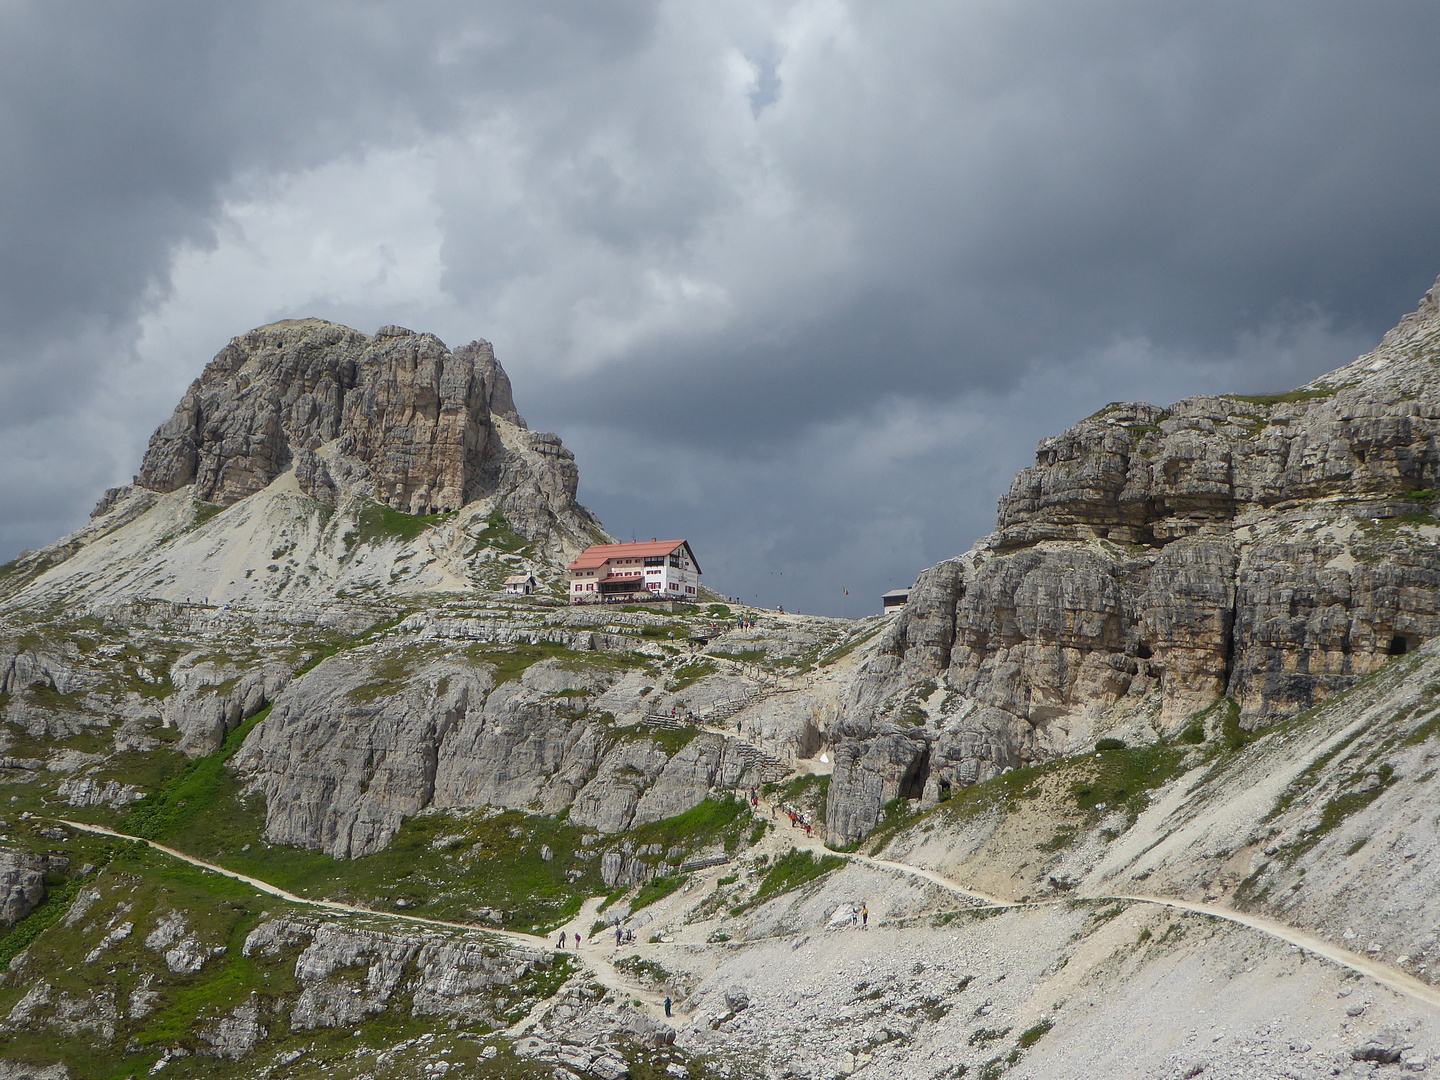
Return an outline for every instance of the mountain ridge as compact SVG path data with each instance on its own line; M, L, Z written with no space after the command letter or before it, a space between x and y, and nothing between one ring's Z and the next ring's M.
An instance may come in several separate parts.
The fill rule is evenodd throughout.
M278 323L233 340L157 433L134 485L107 494L90 526L0 571L0 884L1 1079L139 1075L269 1077L699 1080L1108 1076L1291 1078L1370 1074L1374 1062L1421 1070L1440 1064L1440 1012L1422 1012L1440 975L1435 936L1440 679L1434 499L1440 311L1433 292L1372 354L1286 395L1115 404L1043 443L1001 502L993 536L923 574L904 613L852 622L742 608L567 606L502 593L503 576L526 569L553 586L569 554L604 533L573 497L574 462L555 436L529 433L482 351L390 327L371 337L315 320ZM137 836L239 877L217 880L124 839ZM538 946L561 929L585 961ZM1023 905L977 907L977 893Z

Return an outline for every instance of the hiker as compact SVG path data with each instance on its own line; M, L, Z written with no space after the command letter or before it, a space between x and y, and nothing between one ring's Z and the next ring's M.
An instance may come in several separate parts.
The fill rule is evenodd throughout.
M616 947L618 948L622 944L623 938L623 932L620 926L617 924L615 933L616 939Z
M862 905L861 915L862 919L862 927L868 928L868 905Z
M672 1017L672 1000L668 995L664 1000L664 1004L665 1014L667 1018Z
M567 934L563 929L559 937L558 948L563 951L566 948Z
M852 908L851 920L852 929L858 925L858 913Z
M805 826L807 838L812 838L812 825L808 823Z

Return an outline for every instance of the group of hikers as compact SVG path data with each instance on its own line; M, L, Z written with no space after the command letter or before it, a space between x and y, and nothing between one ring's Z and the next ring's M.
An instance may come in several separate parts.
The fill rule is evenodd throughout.
M805 814L787 806L771 803L771 818L777 818L782 814L787 816L793 828L803 829L808 839L813 836L813 824ZM748 790L748 804L754 812L759 810L759 791L754 788Z
M788 816L792 828L803 829L807 838L811 838L813 834L813 824L805 814L789 807L772 805L771 814L773 819L781 814ZM758 808L758 800L752 794L752 808Z
M557 948L564 951L567 947L567 942L573 940L573 948L579 950L582 938L578 930L572 934L562 930L557 943ZM635 940L633 930L623 928L617 924L615 927L616 947L628 944L633 944Z

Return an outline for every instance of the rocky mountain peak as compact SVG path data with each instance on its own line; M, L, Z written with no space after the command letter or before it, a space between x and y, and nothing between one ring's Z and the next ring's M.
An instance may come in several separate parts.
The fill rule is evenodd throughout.
M152 438L135 483L162 494L193 484L196 499L228 506L260 490L293 467L302 492L330 505L350 494L370 499L406 513L423 514L455 510L483 494L484 466L501 451L496 422L526 427L515 409L510 382L488 342L477 340L451 352L436 336L393 326L381 327L373 337L320 319L275 322L236 337L217 354Z
M573 455L555 434L531 431L517 411L509 378L483 339L452 350L435 335L387 325L370 335L317 318L264 325L232 339L208 364L153 436L133 484L105 492L84 528L22 559L0 581L0 604L128 602L135 597L219 605L332 604L340 597L394 592L498 591L506 575L533 573L549 587L584 546L607 537L599 520L576 500L579 473Z
M1020 472L999 502L996 530L964 555L925 571L855 687L842 726L857 742L837 749L830 839L848 843L874 822L886 795L969 783L1022 763L1074 752L1101 734L1146 741L1230 718L1251 729L1325 702L1386 662L1440 634L1440 522L1434 515L1440 472L1440 294L1439 284L1371 353L1286 394L1194 396L1165 407L1130 402L1113 404L1038 445L1034 464ZM894 725L939 689L945 690L938 732Z

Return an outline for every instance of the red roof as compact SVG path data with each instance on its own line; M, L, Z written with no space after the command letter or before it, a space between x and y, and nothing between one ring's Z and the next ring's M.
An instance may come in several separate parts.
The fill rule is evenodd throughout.
M598 568L611 559L642 557L664 557L684 546L699 571L698 564L684 539L665 541L657 541L590 546L567 568L571 571Z

